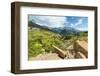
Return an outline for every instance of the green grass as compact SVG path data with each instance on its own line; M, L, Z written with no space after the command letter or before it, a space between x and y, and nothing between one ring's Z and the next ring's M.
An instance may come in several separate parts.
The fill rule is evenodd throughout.
M60 36L52 32L47 31L36 28L32 28L34 29L28 31L28 56L31 57L37 56L38 54L46 52L44 53L48 53L51 52L55 49L51 46L53 45L60 46L62 42L63 44L63 41L61 41Z

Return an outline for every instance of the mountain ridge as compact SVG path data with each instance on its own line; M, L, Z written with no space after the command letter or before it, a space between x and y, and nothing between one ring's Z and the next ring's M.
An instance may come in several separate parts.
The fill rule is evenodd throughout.
M29 27L35 27L49 31L59 34L63 36L72 35L76 35L77 34L78 36L79 32L82 32L71 27L60 27L54 28L56 27L52 28L45 26L37 24L34 22L30 21L28 22L29 24L28 23Z

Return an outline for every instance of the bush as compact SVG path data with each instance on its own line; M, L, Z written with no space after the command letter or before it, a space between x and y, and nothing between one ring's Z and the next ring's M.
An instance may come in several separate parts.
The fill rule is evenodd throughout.
M68 40L72 38L74 36L71 35L69 35L63 38L66 40Z

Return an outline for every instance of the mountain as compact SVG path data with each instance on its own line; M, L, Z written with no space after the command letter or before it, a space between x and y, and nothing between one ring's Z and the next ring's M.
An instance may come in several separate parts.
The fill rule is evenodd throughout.
M42 29L49 31L51 31L49 27L37 24L31 21L29 21L28 24L29 27L34 27Z
M52 31L58 33L63 36L72 35L78 34L79 32L79 31L71 27L65 27L61 28L52 28Z
M35 27L43 29L49 31L62 35L62 36L73 35L79 34L80 31L75 29L71 27L64 27L52 28L45 26L37 24L31 21L30 20L28 26L31 27Z

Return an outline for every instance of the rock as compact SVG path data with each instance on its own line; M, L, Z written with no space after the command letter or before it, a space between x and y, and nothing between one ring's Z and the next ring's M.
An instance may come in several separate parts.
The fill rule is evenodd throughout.
M81 57L81 54L80 53L82 53L83 56L84 55L87 59L88 55L88 47L87 42L83 41L82 41L77 40L74 44L74 49L77 55L78 54L79 55L80 54Z
M74 55L70 52L72 50L67 50L66 53L66 58L64 59L74 59Z
M75 56L75 58L82 58L86 59L86 57L83 53L79 52L77 52Z
M53 45L53 46L56 50L56 52L60 57L64 59L66 57L66 53L64 51L57 47Z

